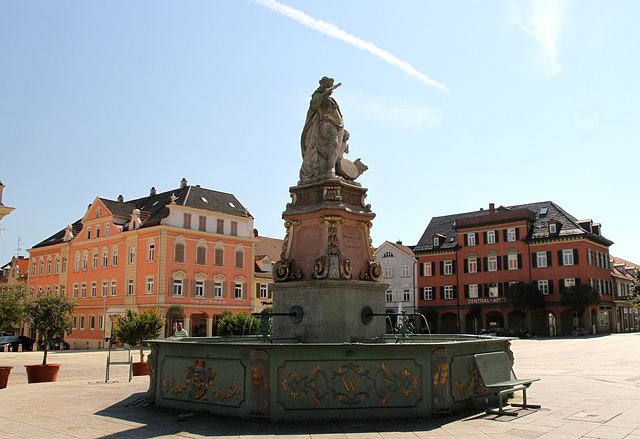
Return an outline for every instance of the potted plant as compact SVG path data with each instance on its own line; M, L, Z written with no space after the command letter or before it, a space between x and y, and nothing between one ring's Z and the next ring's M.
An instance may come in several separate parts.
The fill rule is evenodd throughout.
M24 291L16 288L12 288L5 291L0 291L0 334L9 329L13 329L14 326L20 323L23 319L24 304L23 300L24 296ZM6 387L8 382L8 378L12 369L12 366L0 366L0 389Z
M132 363L133 375L148 375L147 363L144 361L143 340L157 338L161 332L165 322L160 312L154 309L148 310L141 313L129 308L124 316L118 316L114 328L114 335L119 338L121 342L125 343L131 346L139 346L140 350L140 362Z
M57 375L61 364L47 364L47 357L50 341L55 337L63 334L71 330L73 325L72 315L75 308L75 303L70 300L67 296L58 296L48 293L41 293L30 299L25 302L25 312L27 324L41 334L43 338L43 360L41 365L26 365L28 380L29 383L47 382L53 382L57 380Z

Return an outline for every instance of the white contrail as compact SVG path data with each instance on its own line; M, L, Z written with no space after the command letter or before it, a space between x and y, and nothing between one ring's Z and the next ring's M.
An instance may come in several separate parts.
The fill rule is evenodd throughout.
M408 74L415 77L428 85L436 87L449 93L449 89L445 85L441 84L425 75L406 62L400 60L392 54L378 47L373 43L364 41L357 37L342 30L332 23L328 23L314 18L292 7L280 3L274 0L252 0L259 4L289 17L305 26L320 32L331 37L341 40L358 48L369 52L381 58L385 61L400 68Z

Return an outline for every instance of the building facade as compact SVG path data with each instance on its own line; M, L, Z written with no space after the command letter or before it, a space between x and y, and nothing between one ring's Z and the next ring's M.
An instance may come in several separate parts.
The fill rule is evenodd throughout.
M280 258L284 241L280 239L258 236L257 230L255 234L257 241L255 242L254 255L254 270L253 274L254 294L252 296L252 312L260 312L267 308L272 308L273 302L272 292L270 286L273 282L273 267Z
M411 248L403 245L401 241L395 242L386 241L374 251L377 261L381 264L382 272L382 283L389 284L385 294L385 305L388 314L396 314L404 312L407 314L414 314L418 312L418 305L416 291L416 268L417 264L415 256ZM394 324L396 321L396 317L390 319ZM415 317L410 317L411 320L415 323Z
M608 333L614 329L613 286L609 264L609 247L613 243L601 235L601 226L590 220L579 221L553 202L543 202L496 208L491 204L489 209L432 218L414 250L418 260L419 307L430 321L431 330L443 333L473 333L505 327L525 328L534 335L552 335L568 334L581 325L591 331ZM533 284L545 297L545 306L523 316L507 303L507 292L513 284ZM601 294L601 303L590 306L583 317L560 304L561 294L564 288L587 283Z
M611 255L610 260L610 265L614 287L615 326L613 332L633 332L640 331L640 314L638 309L634 308L633 304L630 300L630 289L633 282L638 264L633 263Z
M125 202L121 195L116 201L98 197L90 204L84 217L30 249L30 268L29 285L36 291L67 295L75 301L74 330L66 337L73 349L100 348L110 336L116 316L123 314L128 307L138 310L157 309L164 315L171 305L181 305L185 311L184 326L192 336L210 336L215 334L216 319L225 310L250 312L253 259L253 217L233 195L190 185L183 179L179 188L159 194L152 187L149 196ZM165 328L164 336L172 335L172 328Z

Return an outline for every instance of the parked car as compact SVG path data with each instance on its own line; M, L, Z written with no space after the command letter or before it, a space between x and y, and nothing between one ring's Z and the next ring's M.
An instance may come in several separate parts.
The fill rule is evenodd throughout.
M48 350L69 350L70 348L70 344L65 341L59 338L54 338L50 341ZM42 340L40 343L40 350L44 350L44 343Z
M6 336L0 337L0 346L9 345L9 351L17 352L19 349L19 345L22 345L22 351L31 351L35 342L34 340L28 337L20 335L22 336Z

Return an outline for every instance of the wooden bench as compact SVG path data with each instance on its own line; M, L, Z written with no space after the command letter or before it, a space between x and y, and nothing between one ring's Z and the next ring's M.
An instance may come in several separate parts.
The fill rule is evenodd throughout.
M494 395L498 396L499 406L498 410L492 409L487 409L485 413L502 415L517 416L518 412L508 412L503 409L503 396L518 391L522 390L523 394L523 404L510 403L514 407L518 407L536 409L540 409L541 405L527 405L527 399L526 392L529 386L534 382L541 379L517 379L512 367L510 360L506 352L491 352L491 353L474 354L477 369L485 386L494 393Z

